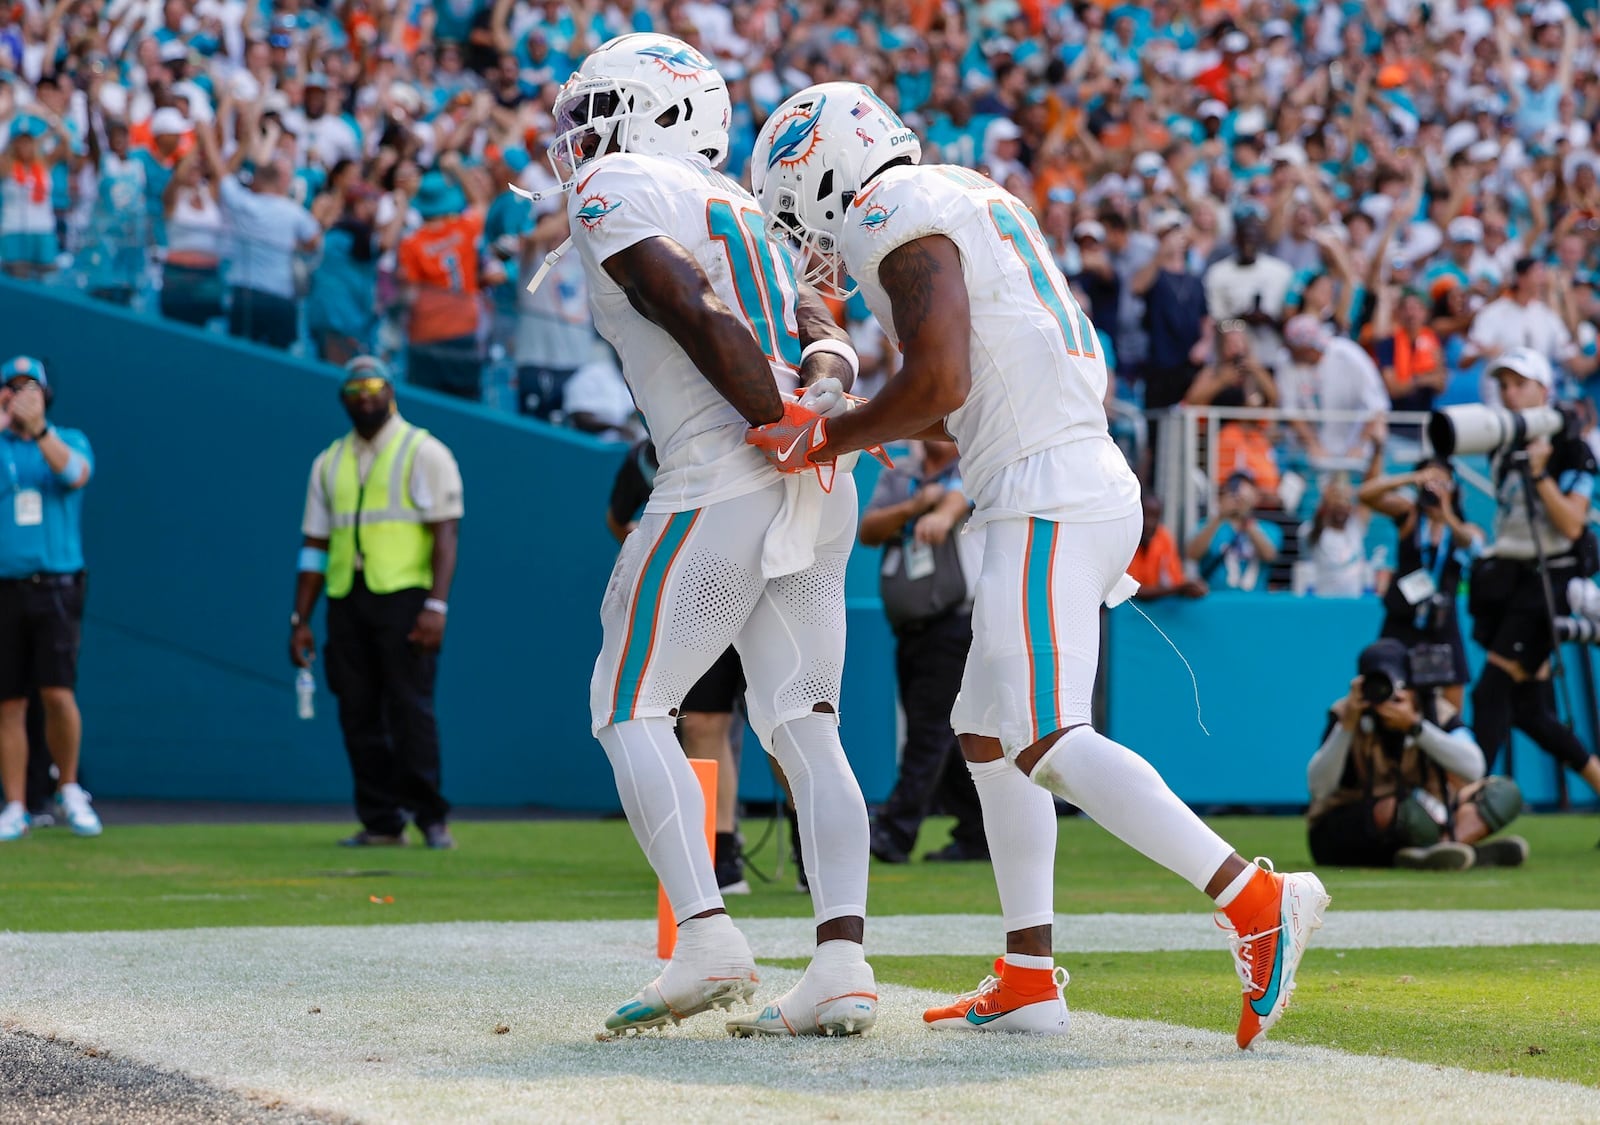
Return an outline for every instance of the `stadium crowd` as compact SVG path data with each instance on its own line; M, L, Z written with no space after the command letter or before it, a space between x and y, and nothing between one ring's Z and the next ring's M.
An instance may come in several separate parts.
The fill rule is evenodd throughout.
M470 398L510 399L525 413L626 440L639 433L615 359L591 329L581 268L568 260L534 297L522 285L568 231L558 199L525 200L505 185L548 190L552 97L589 49L628 30L669 31L709 54L729 80L734 108L729 172L744 179L756 129L782 98L811 82L846 77L872 84L925 138L925 158L978 167L1026 201L1108 347L1123 418L1179 404L1342 410L1361 415L1495 396L1482 365L1509 346L1532 345L1555 364L1570 396L1595 372L1600 275L1600 21L1588 0L1479 5L1407 0L1153 0L1149 3L915 0L582 0L329 0L24 0L0 8L0 259L6 274L74 286L102 298L338 362L368 351L394 360L410 382ZM1279 484L1287 464L1360 468L1382 435L1359 420L1311 425L1234 421L1218 428L1217 484L1247 482L1258 509L1311 517ZM859 299L845 309L869 392L894 358ZM1164 437L1153 419L1144 469Z

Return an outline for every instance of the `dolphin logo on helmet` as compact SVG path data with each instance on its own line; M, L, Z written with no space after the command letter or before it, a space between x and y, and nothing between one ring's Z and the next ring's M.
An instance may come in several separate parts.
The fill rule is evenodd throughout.
M780 123L781 131L773 142L767 163L769 169L782 165L789 166L805 162L815 149L819 139L817 131L821 115L826 103L826 96L818 99L814 105L796 107L792 115Z

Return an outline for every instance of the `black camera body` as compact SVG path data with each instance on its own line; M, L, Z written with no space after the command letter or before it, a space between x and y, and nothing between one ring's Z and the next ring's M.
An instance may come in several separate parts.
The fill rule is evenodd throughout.
M1363 652L1361 696L1367 706L1376 707L1388 702L1398 692L1407 688L1430 689L1450 684L1455 679L1454 652L1449 644L1423 643L1406 648L1398 642L1380 643Z

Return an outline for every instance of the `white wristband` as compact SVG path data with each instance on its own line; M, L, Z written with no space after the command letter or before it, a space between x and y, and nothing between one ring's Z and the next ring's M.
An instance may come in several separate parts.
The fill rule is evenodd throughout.
M805 346L801 354L801 365L813 354L822 353L832 354L843 359L850 365L853 379L859 375L859 359L855 350L849 343L832 338L821 338Z
M442 600L434 598L426 598L423 604L424 610L435 612L443 616L448 614L448 603Z

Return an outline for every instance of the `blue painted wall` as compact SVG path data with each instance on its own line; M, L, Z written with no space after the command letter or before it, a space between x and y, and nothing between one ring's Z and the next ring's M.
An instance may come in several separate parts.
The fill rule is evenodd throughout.
M296 720L286 642L305 479L314 454L345 429L334 373L210 334L138 318L105 306L0 280L0 352L38 354L51 365L56 421L86 430L97 451L98 471L87 498L85 532L92 576L82 666L86 778L100 796L342 802L350 789L330 696L322 692L315 721ZM596 611L615 552L601 517L621 449L403 386L399 400L407 418L436 432L456 453L466 481L467 514L439 694L448 794L456 803L608 810L617 805L609 767L587 730L588 677L600 636ZM1304 763L1314 748L1324 708L1351 676L1354 654L1376 632L1377 606L1243 595L1155 607L1151 612L1196 665L1211 739L1195 725L1188 676L1165 642L1128 607L1110 616L1111 732L1154 761L1189 802L1295 804L1304 801ZM882 800L893 783L896 721L891 639L875 600L876 552L859 551L848 575L850 643L842 708L844 742L869 800ZM741 788L749 798L769 799L773 783L753 739L748 743ZM1549 793L1549 761L1529 748L1518 755L1519 774L1537 800ZM877 472L869 459L856 471L863 504Z

